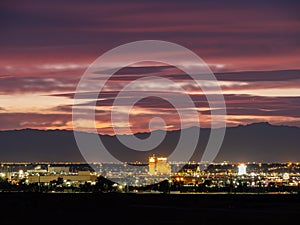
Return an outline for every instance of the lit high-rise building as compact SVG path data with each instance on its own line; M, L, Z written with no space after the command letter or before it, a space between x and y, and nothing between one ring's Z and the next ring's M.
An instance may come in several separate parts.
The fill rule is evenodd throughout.
M171 174L171 167L169 163L167 161L167 157L161 157L151 156L148 161L149 171L150 175L164 175Z
M247 166L243 163L242 163L238 165L238 175L243 175L247 174L246 170Z

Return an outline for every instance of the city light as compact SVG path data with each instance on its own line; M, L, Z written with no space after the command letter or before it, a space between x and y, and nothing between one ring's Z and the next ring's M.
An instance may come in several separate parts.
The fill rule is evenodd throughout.
M209 165L196 162L168 162L167 158L162 156L152 156L148 158L148 164L136 163L140 166L133 166L129 167L127 162L123 164L115 163L98 163L96 171L86 170L87 163L68 163L62 162L53 164L44 162L34 163L2 163L0 170L0 180L5 181L12 185L24 184L21 188L30 188L30 185L37 185L39 191L65 191L69 192L79 190L84 192L88 190L99 189L98 177L105 177L107 184L100 186L105 192L109 186L113 190L119 192L130 192L143 187L150 187L164 181L176 191L187 192L227 192L231 190L242 192L282 192L297 193L300 186L300 163L232 163L228 162L212 163Z
M247 174L246 170L247 166L243 163L242 163L238 165L238 175L243 175Z

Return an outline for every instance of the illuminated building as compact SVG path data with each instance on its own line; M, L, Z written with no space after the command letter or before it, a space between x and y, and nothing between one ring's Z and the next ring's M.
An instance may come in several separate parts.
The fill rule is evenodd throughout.
M65 181L69 181L88 182L95 182L97 178L97 175L93 174L92 174L88 171L77 171L79 172L75 175L61 175L57 174L45 175L41 176L37 174L28 176L28 182L31 183L39 183L37 182L44 183L48 183L51 181L59 179L57 178L61 178Z
M247 174L246 170L247 166L243 163L242 163L238 165L238 175L243 175Z
M284 181L285 180L289 180L289 173L284 173L283 176Z
M39 165L38 165L32 169L28 169L27 172L30 173L46 173L49 172L45 169L41 169L43 168Z
M19 179L23 179L24 177L24 171L23 170L19 170L19 171L18 175L19 173Z
M70 168L67 166L48 166L48 172L53 173L59 173L57 174L64 173L68 173L70 172Z
M148 162L149 170L149 174L152 175L156 175L171 174L171 167L170 165L167 161L167 157L162 157L150 156Z

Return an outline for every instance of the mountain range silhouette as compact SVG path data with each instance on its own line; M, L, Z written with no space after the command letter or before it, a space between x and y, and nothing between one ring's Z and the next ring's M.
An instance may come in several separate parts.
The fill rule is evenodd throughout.
M293 162L300 161L300 128L291 126L279 126L270 124L265 122L242 125L234 127L227 127L224 141L218 154L214 162L230 161L228 162ZM18 130L0 131L0 162L42 162L85 162L84 158L79 150L74 137L73 131L65 130L47 130L24 129ZM180 133L184 131L177 130L175 131L167 131L164 141L155 148L148 151L136 151L128 148L118 141L116 136L103 135L99 134L101 140L106 147L114 157L123 162L133 162L137 161L146 162L148 157L154 154L167 156L172 153L178 141ZM200 161L210 133L210 129L206 128L191 127L186 129L200 129L200 136L198 144L190 161ZM135 136L142 139L148 137L150 133L137 133ZM100 159L95 156L95 162L105 161L105 159ZM88 137L98 134L86 133L82 133ZM185 153L183 149L181 153L183 157ZM152 132L162 132L158 130Z

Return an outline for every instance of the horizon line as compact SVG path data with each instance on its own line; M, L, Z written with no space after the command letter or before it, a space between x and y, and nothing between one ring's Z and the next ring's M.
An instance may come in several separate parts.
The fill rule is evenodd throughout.
M253 125L262 125L262 124L271 126L276 127L285 127L296 128L300 128L300 127L293 125L294 126L282 124L273 124L267 121L262 121L260 122L256 122L244 124L238 124L235 126L230 126L214 128L207 127L191 126L186 128L170 130L165 130L159 129L151 131L145 132L139 132L128 134L117 134L109 135L111 134L98 133L100 135L110 136L125 135L148 134L148 133L157 132L173 132L178 131L195 128L204 129L223 129L232 128L245 127ZM52 129L46 129L32 128L28 127L26 128L15 129L1 130L0 128L0 132L15 131L33 130L34 131L65 131L80 132L92 134L98 134L96 133L87 131L77 131L73 129L58 129L60 128Z

